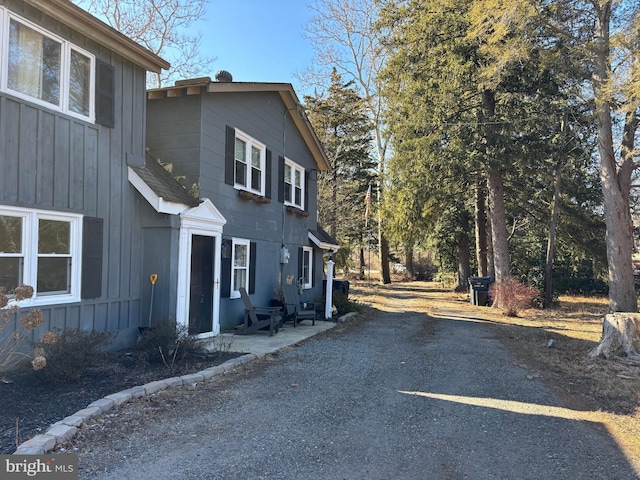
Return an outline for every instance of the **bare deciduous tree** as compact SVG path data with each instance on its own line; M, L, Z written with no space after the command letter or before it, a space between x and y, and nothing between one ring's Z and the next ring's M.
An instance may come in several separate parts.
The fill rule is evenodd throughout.
M75 0L79 5L117 30L145 47L152 52L168 60L172 65L169 70L160 74L152 72L147 80L148 87L159 87L179 78L186 78L198 76L208 69L214 58L202 56L199 51L201 34L194 34L192 30L193 24L204 17L206 0Z
M373 25L377 16L377 5L373 0L315 0L307 5L316 14L306 27L306 36L311 41L317 55L312 67L298 75L301 82L307 86L325 87L329 84L332 68L336 69L346 80L353 79L367 102L367 110L373 122L375 149L378 164L379 188L379 197L384 191L383 175L385 171L388 137L385 131L382 116L383 105L379 96L380 82L378 75L387 57L380 41L380 34ZM381 265L381 279L383 283L390 283L389 260L389 247L384 233L382 219L379 217L379 250Z

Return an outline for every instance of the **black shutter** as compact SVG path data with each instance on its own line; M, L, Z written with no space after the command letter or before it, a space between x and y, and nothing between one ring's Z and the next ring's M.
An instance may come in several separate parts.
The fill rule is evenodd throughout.
M83 217L83 240L82 263L81 298L85 299L102 297L102 269L103 247L103 218Z
M232 260L231 256L232 248L232 242L229 238L222 241L221 269L221 278L220 282L221 286L221 297L226 298L230 298L231 284L231 272Z
M304 206L303 210L308 211L310 211L309 202L309 186L310 172L305 170L304 182Z
M303 277L304 265L304 251L303 247L299 247L298 250L298 279Z
M250 242L250 252L249 275L249 293L251 294L255 293L256 287L255 289L256 279L256 256L257 246L256 242Z
M235 129L227 125L226 127L225 146L225 183L229 185L234 185L235 181Z
M283 156L279 156L278 175L278 202L284 203L285 194L284 189L285 189L284 174L285 164L285 160Z
M271 183L272 181L272 153L268 148L266 151L266 161L265 170L266 168L265 177L265 197L271 199L272 189Z
M312 282L311 284L312 288L315 287L316 283L315 279L316 279L315 257L314 253L318 250L313 249L310 253L310 262L312 274L311 277Z
M96 59L95 95L95 110L96 122L106 127L113 128L115 124L115 70L113 66L103 61Z

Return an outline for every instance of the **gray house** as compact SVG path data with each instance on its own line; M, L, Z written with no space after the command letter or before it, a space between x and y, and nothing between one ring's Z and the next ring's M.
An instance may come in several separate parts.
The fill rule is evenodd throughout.
M169 64L66 0L0 0L0 285L9 291L22 282L35 287L35 295L27 305L42 309L46 323L35 335L54 328L75 328L118 331L122 342L133 339L143 316L143 293L148 281L143 275L143 231L140 220L139 194L129 183L128 165L143 165L145 161L146 73L168 68Z
M169 64L66 0L0 0L0 287L9 290L22 283L35 287L34 297L22 306L41 308L46 323L32 334L37 338L46 330L65 328L119 332L115 347L132 343L141 326L167 319L189 326L190 331L205 337L234 327L242 322L243 308L237 289L244 285L256 305L268 303L283 282L298 283L307 301L322 296L323 254L338 247L317 225L316 174L328 167L327 159L290 84L212 82L207 79L179 82L173 87L146 92L146 72L168 68Z
M266 305L276 297L280 284L296 282L304 299L310 301L322 297L324 254L339 247L317 224L317 171L329 169L328 160L290 83L233 83L226 72L220 72L220 82L206 78L181 81L172 87L149 90L147 105L147 164L129 166L129 179L141 195L136 209L143 231L140 253L143 261L143 276L157 275L152 319L174 319L194 333L206 337L242 324L244 307L238 289L245 286L254 305ZM151 282L146 287L150 297ZM183 188L176 188L176 180Z

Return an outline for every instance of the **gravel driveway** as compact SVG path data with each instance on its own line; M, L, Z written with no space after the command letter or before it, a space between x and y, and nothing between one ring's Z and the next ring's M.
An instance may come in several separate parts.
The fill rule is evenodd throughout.
M562 408L557 399L536 379L527 374L492 335L489 326L477 322L441 319L429 320L423 312L397 311L369 313L287 350L252 363L194 391L185 390L179 403L156 421L141 423L127 436L94 446L89 457L80 452L81 478L125 480L164 479L332 479L587 479L635 479L639 478L602 426L579 418L581 413ZM106 460L88 467L88 458Z

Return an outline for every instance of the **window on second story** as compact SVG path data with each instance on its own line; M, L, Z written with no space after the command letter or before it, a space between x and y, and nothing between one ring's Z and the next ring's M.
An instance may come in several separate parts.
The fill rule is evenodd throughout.
M1 89L17 96L71 115L94 122L94 56L63 39L27 21L0 8L0 21L2 70L0 77Z
M236 130L234 162L234 186L251 191L260 195L264 195L265 189L265 181L266 147L242 132Z
M288 159L285 159L284 172L284 200L285 204L292 205L304 210L304 187L305 172L302 167Z

